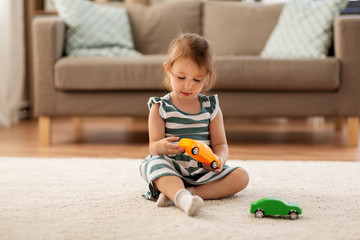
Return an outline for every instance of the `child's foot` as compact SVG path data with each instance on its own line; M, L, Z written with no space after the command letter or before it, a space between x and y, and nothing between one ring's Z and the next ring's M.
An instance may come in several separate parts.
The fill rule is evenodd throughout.
M160 193L160 194L156 202L157 207L166 207L174 205L173 201L172 201L166 197L163 193ZM195 193L195 191L194 187L188 187L190 188L186 188L191 194L192 195L196 194Z
M175 205L182 209L187 215L192 216L196 215L204 204L203 199L198 196L192 196L190 192L188 190L184 189L178 191L175 196L174 199Z
M157 207L165 207L170 206L175 204L162 193L161 192L156 202Z
M188 207L183 210L187 213L187 215L192 216L196 215L204 204L203 199L198 196L192 196L191 203L186 206Z

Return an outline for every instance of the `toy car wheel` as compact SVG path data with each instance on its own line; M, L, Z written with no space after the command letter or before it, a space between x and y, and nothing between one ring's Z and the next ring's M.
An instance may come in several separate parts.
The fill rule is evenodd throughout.
M200 168L204 167L203 166L201 162L197 162L198 167Z
M219 164L215 161L214 160L211 164L211 168L213 169L217 169L218 165Z
M198 155L199 153L199 148L195 147L192 149L192 154L194 155Z
M298 219L298 214L296 210L291 210L289 214L289 218L292 220L294 220Z
M264 218L264 211L260 209L259 209L255 211L255 217L258 218Z

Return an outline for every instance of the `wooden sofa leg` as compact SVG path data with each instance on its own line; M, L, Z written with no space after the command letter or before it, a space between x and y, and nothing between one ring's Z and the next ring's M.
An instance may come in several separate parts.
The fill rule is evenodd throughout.
M335 120L335 131L337 132L341 132L343 129L343 118L341 117L335 117L334 122Z
M81 141L82 137L83 129L83 119L79 117L73 117L72 120L74 131L74 137L76 142L77 142Z
M47 116L40 116L38 119L39 140L41 146L45 147L50 146L51 142L51 118Z
M358 146L358 141L359 135L358 137L359 131L359 117L348 117L347 119L348 137L348 145L351 146Z

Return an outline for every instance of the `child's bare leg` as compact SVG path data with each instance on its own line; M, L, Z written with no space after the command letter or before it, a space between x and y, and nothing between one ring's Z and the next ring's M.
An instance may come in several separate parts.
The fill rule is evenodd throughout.
M216 181L212 182L196 187L195 188L195 194L206 200L211 199L216 199L225 197L233 195L238 192L246 188L247 184L248 186L249 178L248 173L244 169L238 168L233 171L226 176Z
M204 204L202 199L198 196L192 196L190 192L185 189L183 181L179 177L173 176L164 176L154 180L154 183L160 192L161 192L167 197L174 202L176 206L177 206L187 213L187 214L191 216L196 214Z
M168 198L173 201L174 199L175 194L180 190L185 188L184 184L181 178L180 178L176 176L168 175L170 176L165 176L158 178L154 180L154 183L160 192L161 192Z
M166 195L162 193L161 192L156 202L156 205L159 207L166 207L174 205L173 201L172 201L166 197ZM196 195L194 194L195 192L194 187L188 187L184 189L188 190L191 194L192 195Z

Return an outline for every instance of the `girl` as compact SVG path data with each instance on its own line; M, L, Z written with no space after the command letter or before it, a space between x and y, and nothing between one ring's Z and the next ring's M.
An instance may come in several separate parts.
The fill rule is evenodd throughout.
M232 195L242 190L247 186L249 179L247 172L243 169L225 165L228 157L228 149L223 122L223 116L219 104L217 95L206 96L199 93L209 90L215 82L215 75L213 71L212 53L209 41L196 34L183 34L170 44L168 55L168 61L163 64L166 74L164 83L171 92L161 98L155 97L150 98L148 104L150 110L148 122L149 128L149 145L150 155L140 164L140 174L149 185L150 192L143 196L149 199L157 199L157 206L162 207L173 203L190 216L197 214L203 204L203 199L217 199ZM177 143L181 138L190 138L203 141L211 147L214 153L219 159L221 163L219 167L214 170L208 165L204 164L203 168L199 168L196 160L187 155Z

